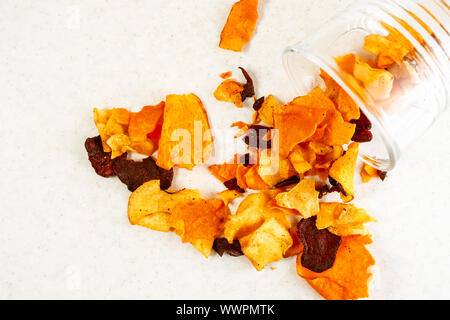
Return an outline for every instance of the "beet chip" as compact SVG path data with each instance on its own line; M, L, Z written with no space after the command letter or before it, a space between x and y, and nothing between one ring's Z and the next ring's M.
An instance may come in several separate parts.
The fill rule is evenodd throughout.
M255 111L259 111L262 107L265 100L265 97L262 97L258 99L254 102L253 108Z
M280 182L273 187L276 189L291 186L299 183L301 179L297 176L293 176L285 180Z
M334 264L336 258L336 254L342 242L341 237L333 234L326 229L318 230L316 226L316 221L317 217L310 218L301 220L298 225L298 230L297 234L304 247L303 254L301 258L301 262L302 266L316 273L321 273L331 268Z
M241 188L238 184L237 178L235 178L228 181L224 182L225 187L230 190L232 191L236 191L240 193L245 193L245 190Z
M255 93L253 81L245 69L241 67L238 68L241 69L241 70L247 82L244 86L244 90L241 93L242 102L243 101L245 101L247 97L248 98L255 96Z
M219 239L215 239L213 247L214 250L222 257L224 253L226 253L231 256L234 257L238 257L243 255L242 249L240 244L238 240L235 240L231 245L226 238L219 238Z
M111 159L111 154L103 151L102 141L100 136L95 137L86 139L85 143L85 147L88 154L89 160L91 162L92 166L97 174L103 177L107 178L115 175L113 166L114 160Z
M153 180L160 180L160 186L162 190L168 189L171 185L173 177L173 170L166 170L157 166L155 161L152 157L148 157L141 162L138 162L124 158L117 159L113 164L114 171L121 181L128 186L128 189L133 192L142 185L147 182Z

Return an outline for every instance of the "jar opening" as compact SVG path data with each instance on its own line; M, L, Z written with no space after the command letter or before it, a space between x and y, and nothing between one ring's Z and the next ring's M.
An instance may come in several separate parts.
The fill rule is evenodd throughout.
M398 148L393 141L388 135L381 123L373 113L367 109L365 105L332 68L318 57L303 49L290 47L285 52L283 56L283 61L284 67L291 81L294 85L295 94L303 96L307 94L318 86L324 89L324 81L319 77L322 69L337 82L358 105L362 111L372 123L373 140L367 143L360 143L360 157L362 161L382 171L389 171L394 168L398 160Z

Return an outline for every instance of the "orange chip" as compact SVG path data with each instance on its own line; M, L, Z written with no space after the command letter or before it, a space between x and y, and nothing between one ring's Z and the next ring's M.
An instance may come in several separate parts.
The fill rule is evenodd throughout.
M229 71L227 72L223 73L219 76L223 79L227 79L231 77L232 73L231 71Z
M320 77L324 80L326 88L325 93L325 95L331 100L335 102L337 98L340 90L341 89L337 82L323 70L321 68L321 72Z
M334 109L328 111L324 122L326 125L325 131L323 137L318 141L324 144L332 146L338 146L348 144L351 140L354 134L356 129L356 125L345 121L344 120L341 113L338 110Z
M333 102L326 97L322 90L318 88L306 96L297 98L283 108L276 110L274 114L274 126L279 132L279 140L280 144L279 153L281 158L287 158L295 146L300 143L304 142L313 136L319 126L324 120L329 109L334 107Z
M245 176L252 167L253 166L249 166L247 167L241 164L239 165L238 166L236 172L236 177L238 186L243 189L247 189L248 187Z
M213 149L213 138L211 133L207 115L202 103L198 97L193 94L187 95L171 95L167 96L164 112L164 120L161 133L160 146L158 154L157 165L164 169L169 170L175 166L192 170L196 165L204 163L209 157Z
M209 171L220 181L223 183L233 179L236 178L236 173L238 166L237 164L231 163L224 163L226 164L217 165L213 165L208 167Z
M250 40L255 29L258 16L258 0L241 0L233 5L225 25L222 31L219 47L226 50L230 50L238 52L242 51L242 49Z
M158 142L160 137L163 120L163 115L165 103L163 102L155 106L144 106L141 111L137 113L132 113L130 116L130 120L128 130L128 134L132 143L132 148L145 155L152 155L158 146ZM149 136L153 138L149 140Z
M254 190L265 190L270 188L270 186L264 182L258 172L258 166L253 166L244 174L245 182L246 186L247 184L247 188Z
M366 37L363 49L373 54L377 57L377 66L382 69L388 68L396 62L401 63L406 56L414 51L413 45L402 35L395 29L385 24L384 27L390 32L387 37L378 35L370 35Z
M346 55L335 58L335 60L341 71L342 71L348 74L353 74L356 56L356 55L351 53Z
M296 256L302 253L304 248L297 234L298 229L299 228L295 227L290 232L293 242L292 246L288 249L284 255L285 258Z
M236 199L242 196L242 194L236 191L232 190L226 190L219 193L218 196L224 203L227 206Z
M110 152L112 151L111 147L107 144L107 140L116 135L126 135L128 131L129 117L129 113L127 109L117 108L109 110L100 110L94 107L94 121L99 132L103 144L103 148L105 152Z
M331 300L354 300L368 297L368 282L372 275L368 269L376 263L374 259L365 246L372 243L370 236L351 236L342 238L342 243L336 254L336 259L332 268L322 273L315 273L305 268L301 264L301 255L298 256L297 263L297 273L302 277L320 294L326 299Z
M328 174L341 185L347 194L346 196L354 196L354 178L356 162L358 156L359 148L359 143L352 143L349 147L346 153L340 158L334 162Z
M228 79L221 83L214 93L215 98L220 101L226 102L230 102L234 103L236 107L241 108L243 107L242 97L241 94L244 90L244 86L240 83L232 79Z
M312 166L316 160L316 155L314 151L307 144L306 146L302 145L296 145L289 156L289 159L292 165L298 174L302 175L312 169Z
M170 225L174 228L176 233L181 237L183 242L189 242L206 257L208 257L212 249L215 238L221 236L225 224L228 218L228 210L223 201L218 199L208 200L201 199L178 204L173 209L170 218Z
M356 120L360 118L360 111L359 107L353 99L342 89L340 89L337 98L336 102L337 108L342 115L345 121L349 122L352 120Z
M372 68L364 59L360 57L356 57L354 69L354 73L355 78L363 83L365 88L371 97L376 100L381 100L389 98L391 94L393 88L394 82L394 75L388 71L383 69Z
M270 126L274 126L274 111L279 109L283 107L275 98L273 95L269 95L265 100L261 107L258 111L258 115L259 119Z
M276 156L273 156L274 153L270 152L262 152L260 156L259 166L257 167L258 173L262 180L266 184L270 187L272 187L296 174L295 171L288 159L280 159Z

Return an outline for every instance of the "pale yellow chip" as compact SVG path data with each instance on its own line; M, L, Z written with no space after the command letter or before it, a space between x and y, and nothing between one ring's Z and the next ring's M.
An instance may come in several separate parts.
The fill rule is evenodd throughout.
M328 203L320 203L320 211L317 216L316 225L319 230L328 229L330 232L340 236L367 235L368 233L364 225L366 223L375 221L365 210L356 208L353 204Z
M250 195L242 201L235 215L230 216L230 220L226 223L224 233L226 239L231 243L236 239L241 239L254 231L262 225L266 221L269 219L274 218L287 229L290 229L291 223L287 214L276 208L272 208L267 204L280 192L276 190L269 190Z
M275 199L278 206L290 209L294 209L298 211L304 218L309 218L318 214L319 210L319 192L315 188L316 182L312 179L304 179L296 186L288 192L282 193L277 195Z
M287 228L279 223L277 219L271 218L263 223L260 227L250 234L240 239L241 248L246 257L251 261L255 268L259 271L263 270L268 264L281 260L288 249L293 245L293 241Z
M168 219L175 206L182 202L201 199L201 193L197 190L187 190L187 189L174 193L169 193L160 189L160 180L153 180L144 184L131 194L128 205L128 216L129 220L132 225L140 225L153 230L162 231L168 231L171 229Z
M381 100L389 98L391 94L393 88L394 82L394 75L388 71L384 69L373 68L360 57L356 57L354 68L354 74L355 78L362 82L367 90L369 94L373 99L377 100Z
M347 194L347 197L351 197L354 196L354 179L356 163L359 151L359 143L352 143L349 147L347 151L342 157L335 161L330 169L329 174L336 181L341 184Z
M279 109L283 106L277 101L273 95L269 95L265 100L258 112L259 119L270 126L274 126L274 111Z
M110 148L112 151L111 155L111 159L114 159L120 156L125 153L132 148L130 148L132 142L128 136L124 134L115 134L108 139L106 143Z

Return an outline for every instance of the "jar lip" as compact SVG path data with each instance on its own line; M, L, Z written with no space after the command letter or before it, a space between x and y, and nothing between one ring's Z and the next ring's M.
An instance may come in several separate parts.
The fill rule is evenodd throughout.
M398 148L393 140L389 138L389 136L379 119L371 112L369 110L363 102L341 78L337 72L324 61L301 46L292 47L292 46L286 49L283 54L283 65L292 83L296 84L298 81L294 73L295 71L290 64L290 58L292 54L297 54L308 60L323 70L336 81L339 85L357 104L371 122L376 132L380 137L383 143L389 158L388 160L373 159L368 155L359 155L359 158L366 164L377 167L377 169L384 171L391 171L397 164L399 156Z

